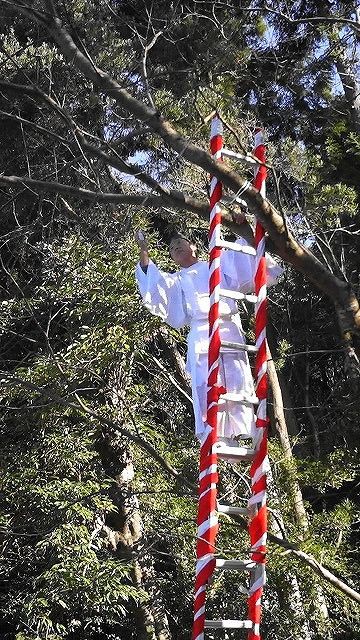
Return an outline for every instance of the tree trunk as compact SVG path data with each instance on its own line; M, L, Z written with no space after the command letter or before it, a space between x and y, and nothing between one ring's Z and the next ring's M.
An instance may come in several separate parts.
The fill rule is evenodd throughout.
M297 479L296 464L293 456L285 418L283 401L279 382L274 363L270 353L268 359L268 373L270 386L272 394L275 423L276 428L286 464L288 484L288 489L293 506L294 516L302 538L309 533L309 523L299 483ZM315 627L319 627L319 631L323 630L324 625L329 617L327 606L323 591L320 585L314 583L314 599L313 604L316 615L314 622Z

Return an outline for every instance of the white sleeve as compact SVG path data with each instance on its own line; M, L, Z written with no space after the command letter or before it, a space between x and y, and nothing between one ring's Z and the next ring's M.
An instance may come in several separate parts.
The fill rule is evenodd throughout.
M177 274L171 274L160 271L154 263L150 261L145 273L138 262L135 273L138 286L141 295L145 306L152 314L158 316L164 321L174 328L180 328L189 323L184 306L183 294Z
M254 291L255 259L255 250L254 255L238 252L231 250L224 250L221 259L222 271L230 288L245 293L249 293ZM283 272L282 267L266 252L267 276L267 286L275 285ZM237 238L236 244L250 247L249 243L243 238Z

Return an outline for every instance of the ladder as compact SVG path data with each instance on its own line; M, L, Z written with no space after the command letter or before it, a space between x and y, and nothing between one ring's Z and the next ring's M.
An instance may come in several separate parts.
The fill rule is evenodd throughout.
M248 631L248 640L261 640L260 631L261 599L266 578L265 569L267 527L266 488L269 465L267 451L267 437L268 423L266 403L267 391L266 327L267 319L265 240L264 230L260 223L256 222L255 235L255 249L223 240L221 236L221 212L222 184L212 175L210 187L209 270L209 294L210 298L207 415L207 423L200 450L198 524L196 551L197 556L194 604L193 640L205 640L205 629L243 629ZM246 620L228 619L208 620L205 614L206 591L214 571L235 570L248 574L249 589L243 589L247 596L248 615ZM217 441L217 427L219 406L224 399L257 406L255 435L251 447L245 446L231 447ZM220 340L218 305L220 296L251 302L255 305L255 323L256 345L244 345ZM256 397L246 397L244 393L230 395L218 382L220 356L225 349L240 350L256 353L255 367ZM250 553L248 559L228 560L216 557L216 544L219 513L248 516L249 521ZM218 458L240 463L250 463L251 495L246 508L224 505L217 498L218 470ZM248 295L221 288L220 275L220 256L224 248L255 254L255 295ZM245 160L249 157L255 165L255 176L253 185L264 197L266 176L265 153L262 130L256 128L254 156L242 156L223 148L222 123L217 114L212 120L210 145L212 157L221 162L225 156ZM250 187L250 183L245 183L242 193ZM236 198L241 197L238 191Z

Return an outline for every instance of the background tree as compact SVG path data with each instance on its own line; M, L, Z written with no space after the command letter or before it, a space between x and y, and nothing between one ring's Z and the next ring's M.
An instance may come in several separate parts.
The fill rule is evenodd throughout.
M141 308L133 277L136 254L132 230L140 226L147 228L156 260L163 268L172 269L163 244L169 224L192 230L202 247L206 244L208 170L222 177L231 196L251 174L252 166L214 165L207 154L208 116L216 107L224 118L230 147L249 150L251 129L259 118L267 130L271 174L268 203L251 190L245 195L250 209L265 223L274 250L292 265L272 296L272 349L283 398L274 392L273 436L271 440L273 516L264 633L275 639L294 638L359 638L357 545L359 536L358 465L355 447L359 419L357 342L358 326L358 194L359 147L357 82L358 21L353 3L298 3L289 14L286 4L202 2L130 2L1 2L0 97L2 247L1 252L1 343L3 486L1 535L4 575L1 602L4 640L90 638L188 638L191 625L198 447L194 440L189 389L183 366L184 334L163 327ZM229 617L238 617L246 603L237 577L217 577L210 592L209 613L217 617L226 604ZM224 522L221 536L222 554L247 554L244 521ZM242 477L233 469L223 469L222 482L230 500L241 504L247 491ZM242 310L249 339L253 330L248 310ZM229 228L245 235L248 227L229 224Z

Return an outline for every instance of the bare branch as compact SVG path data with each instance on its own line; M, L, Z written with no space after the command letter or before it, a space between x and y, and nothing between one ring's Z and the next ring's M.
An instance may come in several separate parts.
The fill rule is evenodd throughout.
M258 12L265 12L273 14L284 19L291 24L344 24L352 28L355 32L360 33L360 24L356 21L339 16L331 17L324 16L310 17L299 19L293 19L288 15L278 10L265 5L264 7L258 8L250 8L241 6L237 9L247 13Z
M81 188L74 187L56 182L46 182L18 176L8 176L0 175L0 183L11 187L17 185L24 186L42 192L55 193L59 193L89 201L96 202L127 204L137 205L143 207L151 207L156 208L161 207L165 204L170 204L174 207L181 210L186 209L195 213L207 220L208 210L208 204L193 198L175 190L171 190L168 194L161 196L148 193L138 194L125 194L96 192Z

